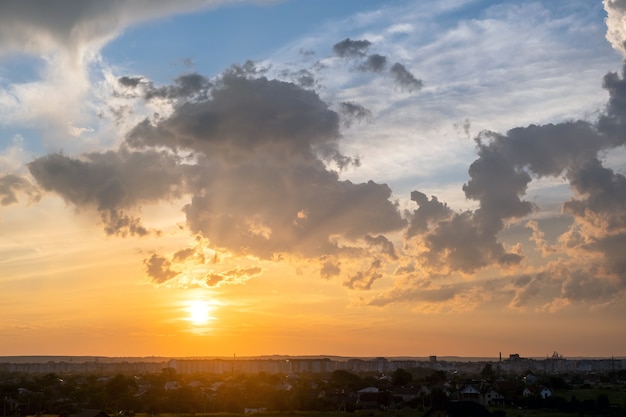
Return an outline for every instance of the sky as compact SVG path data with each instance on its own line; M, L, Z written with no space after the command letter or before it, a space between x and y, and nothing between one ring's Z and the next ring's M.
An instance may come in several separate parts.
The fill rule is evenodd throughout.
M626 356L626 223L626 84L623 67L626 54L626 0L423 0L290 0L260 1L195 0L33 1L6 0L0 3L0 290L0 355L201 356L307 355L497 357L499 353L541 358L556 351L566 357Z

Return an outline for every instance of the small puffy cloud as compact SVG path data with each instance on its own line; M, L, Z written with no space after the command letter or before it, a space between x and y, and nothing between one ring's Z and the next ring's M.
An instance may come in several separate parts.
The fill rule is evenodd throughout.
M339 113L342 118L343 124L348 127L355 121L361 122L362 121L371 121L372 115L371 111L359 104L351 102L341 102L339 105Z
M337 43L333 46L333 51L338 57L346 58L361 57L365 55L371 44L371 42L367 40L352 40L349 38L344 39L344 40Z
M121 85L125 87L135 88L140 85L140 83L145 79L142 77L135 77L123 76L119 78L118 79L118 83Z
M391 73L397 86L403 91L410 92L410 93L418 91L423 87L423 81L417 78L403 65L399 63L395 63L390 69L390 73Z
M177 276L179 273L171 269L171 264L169 260L157 254L154 254L149 258L143 261L146 269L146 272L153 282L160 284L170 280Z
M369 71L379 73L386 69L387 61L387 57L377 54L373 54L368 56L368 58L361 64L360 64L358 68L363 71Z

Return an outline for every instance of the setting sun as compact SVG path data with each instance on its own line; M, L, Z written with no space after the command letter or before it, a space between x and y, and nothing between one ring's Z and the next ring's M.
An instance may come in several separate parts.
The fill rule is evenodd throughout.
M189 302L187 310L189 314L188 319L192 324L197 325L203 325L213 319L209 314L212 310L212 308L206 301L200 300L194 300Z

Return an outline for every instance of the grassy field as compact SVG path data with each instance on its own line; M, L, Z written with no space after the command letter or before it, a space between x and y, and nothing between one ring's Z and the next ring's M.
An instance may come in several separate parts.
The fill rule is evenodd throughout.
M577 400L581 401L590 400L596 400L598 396L603 394L607 396L611 405L626 407L626 389L623 387L608 387L604 388L599 388L577 389L562 391L558 391L554 394L565 399L570 402L573 396L575 396Z

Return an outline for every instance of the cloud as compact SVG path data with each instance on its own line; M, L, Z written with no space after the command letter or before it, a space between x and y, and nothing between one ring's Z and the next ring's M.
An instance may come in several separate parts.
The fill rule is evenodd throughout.
M194 73L182 75L174 79L174 85L155 88L152 83L147 83L146 89L144 97L149 100L154 98L169 99L177 99L181 98L188 99L199 99L206 98L209 90L213 85L202 75ZM121 77L120 81L124 79L128 77Z
M382 307L399 302L410 303L415 311L423 313L439 313L453 311L459 312L470 311L485 303L493 297L494 289L493 283L489 281L479 282L461 282L436 284L432 280L413 276L405 286L392 288L382 292L365 301L366 305L374 307Z
M130 131L124 144L116 151L89 153L74 158L54 153L29 163L29 170L43 190L56 193L78 209L96 209L107 234L142 235L149 231L140 222L140 208L144 205L187 197L189 202L182 207L189 232L203 236L215 246L239 254L247 254L269 259L281 253L313 258L329 254L350 253L367 239L373 239L390 257L392 249L379 238L368 237L402 229L405 223L387 185L373 182L359 183L339 179L338 173L329 166L341 169L357 162L339 151L340 132L339 117L315 92L304 89L295 84L227 71L212 84L199 74L178 78L172 86L156 87L140 77L121 78L120 84L159 92L159 98L174 103L171 114L152 120L146 119ZM149 101L153 95L142 95Z
M340 266L338 263L334 263L330 261L326 261L322 266L320 270L320 276L325 279L329 279L340 274L341 270Z
M170 280L178 275L179 273L171 269L171 265L170 261L163 257L154 253L149 259L144 260L144 264L146 268L147 275L151 278L153 282L160 284Z
M375 247L379 247L382 254L386 256L393 261L398 259L395 248L392 242L383 235L379 235L375 237L374 236L366 235L364 241L370 245Z
M345 286L351 289L366 290L370 290L374 282L382 278L383 274L381 273L382 263L380 260L373 260L371 264L367 270L358 272L345 281L344 282Z
M31 201L38 201L40 198L39 190L26 179L24 177L12 174L7 174L9 175L0 176L0 205L10 205L18 202L18 194L23 193L27 195Z
M493 266L508 268L520 264L524 259L519 245L510 250L499 238L507 225L528 217L541 208L523 199L533 178L564 177L575 195L563 204L563 211L575 220L568 229L558 237L556 245L547 246L543 232L535 220L526 223L532 230L531 240L545 256L553 256L558 260L533 275L526 275L513 282L513 297L509 304L513 308L523 307L536 297L551 298L560 305L578 302L600 303L612 301L626 290L626 263L621 255L626 249L626 177L604 166L599 157L605 150L624 145L626 129L623 119L626 91L624 77L610 72L605 76L603 86L609 93L609 101L596 122L577 121L513 128L503 135L492 132L483 132L476 138L478 158L469 166L470 180L462 187L466 197L479 203L477 210L455 213L434 197L430 200L421 192L412 192L412 199L420 207L409 216L409 226L405 235L414 244L422 263L431 274L449 274L456 271L471 273Z
M399 63L395 63L390 69L392 75L397 86L402 90L408 92L415 92L420 90L423 86L423 81L417 78L403 65Z
M606 38L612 44L613 48L621 52L626 58L626 48L625 44L626 40L626 1L622 0L603 0L603 4L607 14L606 22L607 28Z
M164 152L149 151L137 152L122 149L116 152L94 153L85 154L80 158L74 158L59 154L52 154L36 159L28 164L29 171L43 190L60 195L65 201L74 205L78 209L96 209L103 223L107 234L136 235L146 235L147 231L138 218L125 214L123 210L133 210L141 205L180 197L183 188L181 167L173 156Z
M119 100L143 100L146 106L162 105L168 110L134 125L120 146L106 152L93 152L72 156L53 154L36 159L27 166L39 189L57 194L83 214L94 214L108 235L142 236L152 232L142 221L141 207L175 199L181 206L187 232L209 241L213 250L271 260L283 259L283 255L317 260L322 278L340 277L347 288L368 290L394 268L399 286L372 298L369 305L386 305L393 302L414 302L432 306L471 305L490 299L487 290L506 298L510 308L521 308L550 298L557 306L576 301L601 303L623 293L626 269L622 254L626 248L626 180L619 171L603 166L603 153L624 144L626 97L623 74L607 73L602 83L610 98L597 120L574 120L517 127L502 133L484 130L476 139L476 160L468 167L468 179L462 189L465 198L475 205L473 210L455 211L439 198L415 189L409 197L418 207L403 213L389 185L372 181L350 181L344 171L357 167L360 159L347 153L342 129L373 118L372 111L339 93L333 103L321 97L321 71L312 68L283 71L283 81L266 76L271 69L250 61L230 67L214 79L195 73L181 75L169 85L157 85L143 75L112 77ZM195 248L185 248L166 256L154 254L144 261L147 273L158 284L180 277L184 264L194 263L202 268L203 285L243 282L263 272L260 268L232 268L206 274L209 255ZM571 227L548 246L539 222L528 219L542 209L540 203L526 195L533 180L565 177L575 195L563 205L563 212L574 219ZM346 39L333 46L335 56L349 58L360 78L390 76L401 91L417 92L424 83L399 62L388 68L388 57L370 53L371 41ZM558 266L532 268L526 248L507 234L509 227L521 221L532 231L531 242ZM14 175L0 178L0 202L10 204L31 188ZM476 276L492 268L508 275L500 281L508 292L497 291ZM76 45L103 41L124 23L86 35ZM48 29L53 44L70 35L55 27ZM381 102L370 108L392 113L395 105ZM605 7L620 11L623 3L605 1ZM345 60L331 59L323 65L347 65ZM469 136L469 119L457 128ZM354 267L354 259L362 260L361 271ZM118 113L120 120L130 114L130 110ZM464 276L468 281L447 282ZM173 5L162 1L164 11Z
M349 127L355 121L361 122L362 121L371 121L372 117L371 111L367 109L363 106L359 104L351 102L340 102L339 105L339 113L342 117L344 126Z
M166 0L115 0L104 2L89 0L78 2L70 0L62 0L54 2L25 2L17 0L5 0L0 5L0 51L5 50L38 54L47 53L52 48L68 50L73 54L81 53L83 48L91 44L100 46L110 40L131 24L176 13L183 13L202 8L215 7L226 2L218 0L188 0L181 2Z
M206 277L206 284L210 287L218 287L227 284L241 284L256 276L262 275L262 269L259 267L252 267L250 268L238 268L219 273L210 272Z
M377 54L373 54L368 56L367 60L360 65L359 64L359 69L363 71L369 71L379 73L383 71L386 67L387 63L387 57Z
M365 55L371 44L371 42L367 40L352 40L349 38L344 39L344 40L337 43L333 46L333 52L338 56L344 58L348 58L361 57Z

